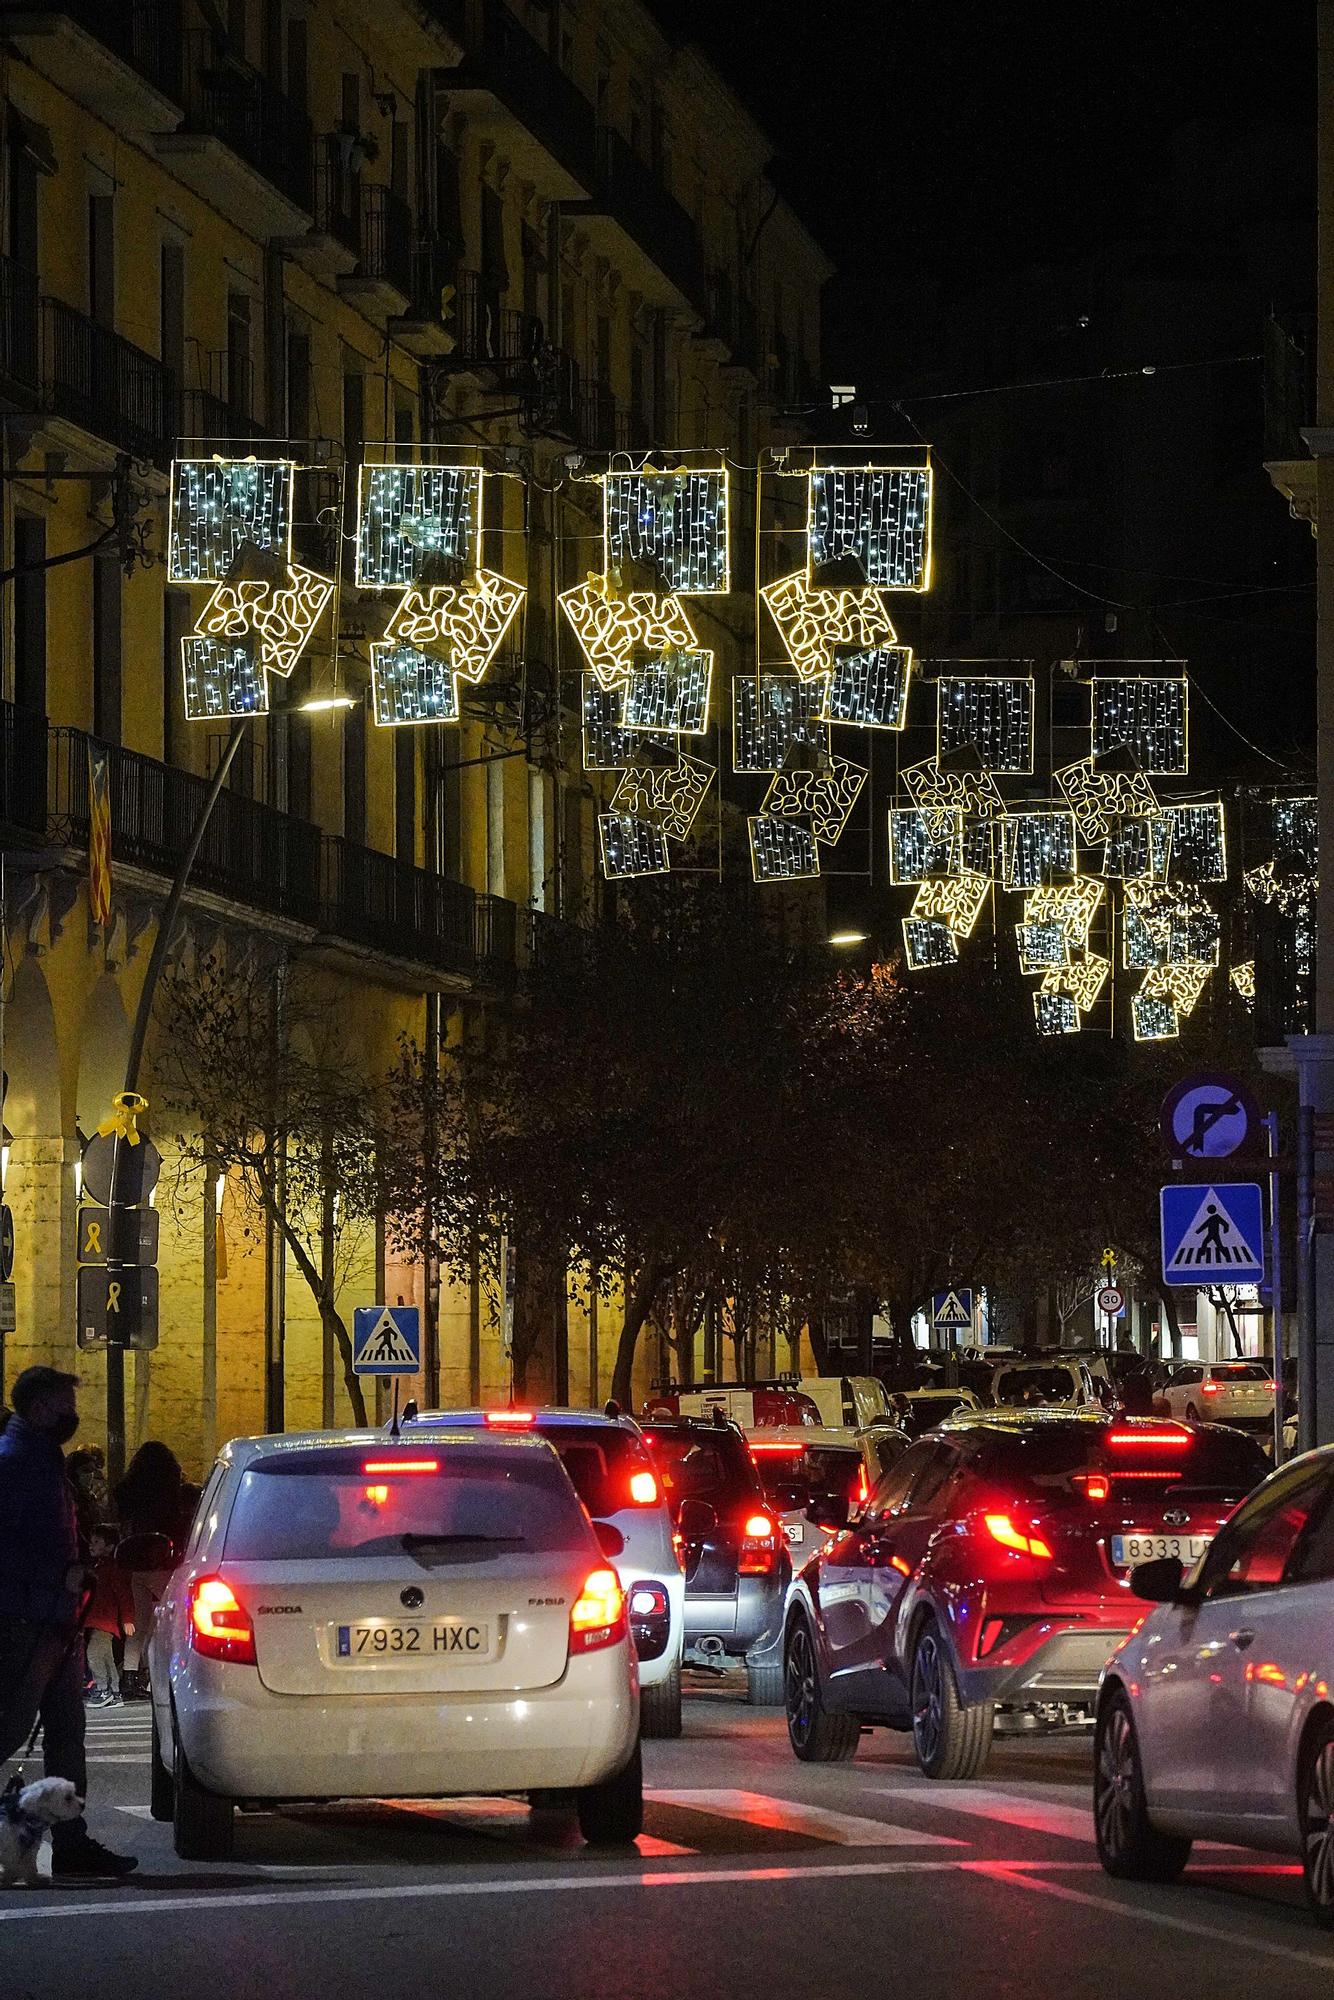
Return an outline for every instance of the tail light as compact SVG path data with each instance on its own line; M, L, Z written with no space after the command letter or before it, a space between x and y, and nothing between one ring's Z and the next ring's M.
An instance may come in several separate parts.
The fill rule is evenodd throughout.
M986 1529L994 1541L1009 1551L1026 1555L1036 1560L1052 1560L1053 1553L1049 1545L1041 1536L1031 1532L1032 1523L1021 1529L1009 1514L989 1513L984 1518Z
M1191 1447L1192 1437L1188 1428L1175 1423L1155 1426L1149 1422L1135 1428L1112 1428L1107 1435L1107 1443L1114 1450L1132 1450L1146 1448L1150 1450L1185 1451Z
M217 1576L195 1580L190 1589L190 1642L193 1650L203 1656L241 1664L256 1665L254 1629L250 1618L227 1583Z
M1093 1504L1100 1504L1108 1499L1110 1491L1110 1481L1104 1473L1073 1474L1072 1483L1083 1492L1087 1500Z
M362 1471L364 1475L382 1474L433 1474L439 1471L439 1462L437 1458L422 1459L401 1457L382 1460L371 1460L363 1463Z
M850 1498L852 1506L856 1508L863 1508L867 1503L870 1496L870 1491L866 1468L864 1462L859 1468L858 1474L854 1482Z
M779 1547L777 1525L768 1515L757 1511L747 1516L742 1525L742 1537L739 1550L738 1573L742 1575L762 1575L771 1573L777 1566Z
M603 1567L589 1574L570 1613L570 1652L585 1653L612 1646L626 1636L625 1598L616 1571Z
M1202 1393L1207 1396L1216 1396L1220 1391L1220 1385L1216 1382L1211 1380L1202 1384Z
M652 1471L646 1469L632 1472L629 1483L629 1493L632 1504L642 1506L656 1505L660 1496L660 1491L656 1477Z

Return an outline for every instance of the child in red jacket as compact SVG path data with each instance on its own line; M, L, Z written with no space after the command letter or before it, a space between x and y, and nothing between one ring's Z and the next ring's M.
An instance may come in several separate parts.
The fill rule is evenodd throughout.
M129 1572L115 1558L119 1531L113 1526L98 1526L90 1532L89 1543L94 1582L86 1617L88 1670L93 1684L87 1698L91 1706L108 1706L119 1700L119 1677L116 1659L116 1642L135 1634L132 1584Z

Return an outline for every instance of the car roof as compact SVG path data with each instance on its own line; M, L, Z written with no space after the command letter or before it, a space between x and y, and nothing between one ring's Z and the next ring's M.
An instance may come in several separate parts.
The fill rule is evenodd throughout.
M751 1446L768 1444L775 1446L845 1450L851 1453L859 1453L863 1431L845 1427L793 1426L756 1426L745 1431L746 1442Z
M1114 1418L1105 1410L1076 1409L1058 1406L1048 1407L1000 1406L988 1409L961 1409L942 1421L938 1428L939 1433L954 1433L987 1429L1009 1433L1030 1429L1052 1429L1064 1426L1105 1427L1113 1422L1130 1427L1145 1425L1152 1429L1161 1428L1166 1419Z
M320 1431L255 1436L231 1440L220 1456L230 1464L244 1466L295 1454L361 1447L389 1453L405 1441L386 1437L385 1431L364 1429L347 1431ZM461 1426L451 1431L442 1426L434 1441L474 1451L484 1446L503 1449L523 1447L545 1450L551 1449L543 1439L524 1432L487 1429L484 1434Z
M638 1429L638 1422L625 1411L612 1418L601 1411L539 1406L532 1409L533 1423L507 1425L504 1419L511 1414L506 1408L419 1411L404 1428L428 1426L433 1428L454 1425L471 1428L486 1426L490 1435L504 1434L519 1435L522 1431L542 1427L558 1428L566 1426ZM532 1406L523 1406L525 1412Z

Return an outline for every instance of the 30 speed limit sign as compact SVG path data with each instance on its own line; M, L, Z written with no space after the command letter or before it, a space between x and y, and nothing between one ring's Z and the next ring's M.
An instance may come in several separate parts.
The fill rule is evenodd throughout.
M1109 1317L1118 1316L1123 1309L1125 1302L1124 1295L1119 1287L1109 1285L1101 1288L1097 1294L1097 1305L1100 1312Z

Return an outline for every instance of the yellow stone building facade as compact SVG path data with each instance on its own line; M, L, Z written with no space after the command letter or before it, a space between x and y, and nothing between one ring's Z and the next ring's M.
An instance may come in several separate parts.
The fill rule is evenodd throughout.
M763 444L803 436L817 388L821 252L765 176L773 148L698 52L674 45L638 0L114 0L0 6L4 143L0 387L4 432L0 829L4 844L5 1197L15 1216L17 1329L4 1341L5 1380L35 1359L75 1364L75 1225L81 1151L120 1086L132 1020L168 885L224 744L226 724L185 719L179 651L202 599L168 582L164 558L169 465L176 455L290 457L309 468L304 531L335 565L350 550L358 465L446 447L487 467L486 563L527 585L526 611L458 724L377 730L365 692L374 615L348 586L284 693L289 711L250 722L186 896L182 951L240 953L256 937L317 978L374 1072L388 1066L402 1030L421 1038L510 993L544 925L588 917L602 893L593 834L599 787L578 765L577 660L554 596L597 564L598 489L585 477L618 451L721 449L745 469ZM329 1386L315 1302L265 1226L229 1188L182 1180L162 1130L160 1345L131 1368L127 1440L165 1436L195 1473L220 1437L348 1416L340 1378ZM497 1398L509 1388L502 1332L485 1293L390 1264L369 1231L343 1282L346 1305L400 1297L433 1305L442 1399ZM110 922L91 921L87 880L89 745L107 745L113 867ZM715 700L752 649L744 596L700 607L700 639L719 653ZM587 1317L570 1311L567 1390L574 1400L606 1393L617 1322L603 1307L593 1382ZM98 1435L103 1359L82 1353L87 1434ZM737 479L734 534L747 533L744 470ZM154 1096L152 1041L142 1087Z

